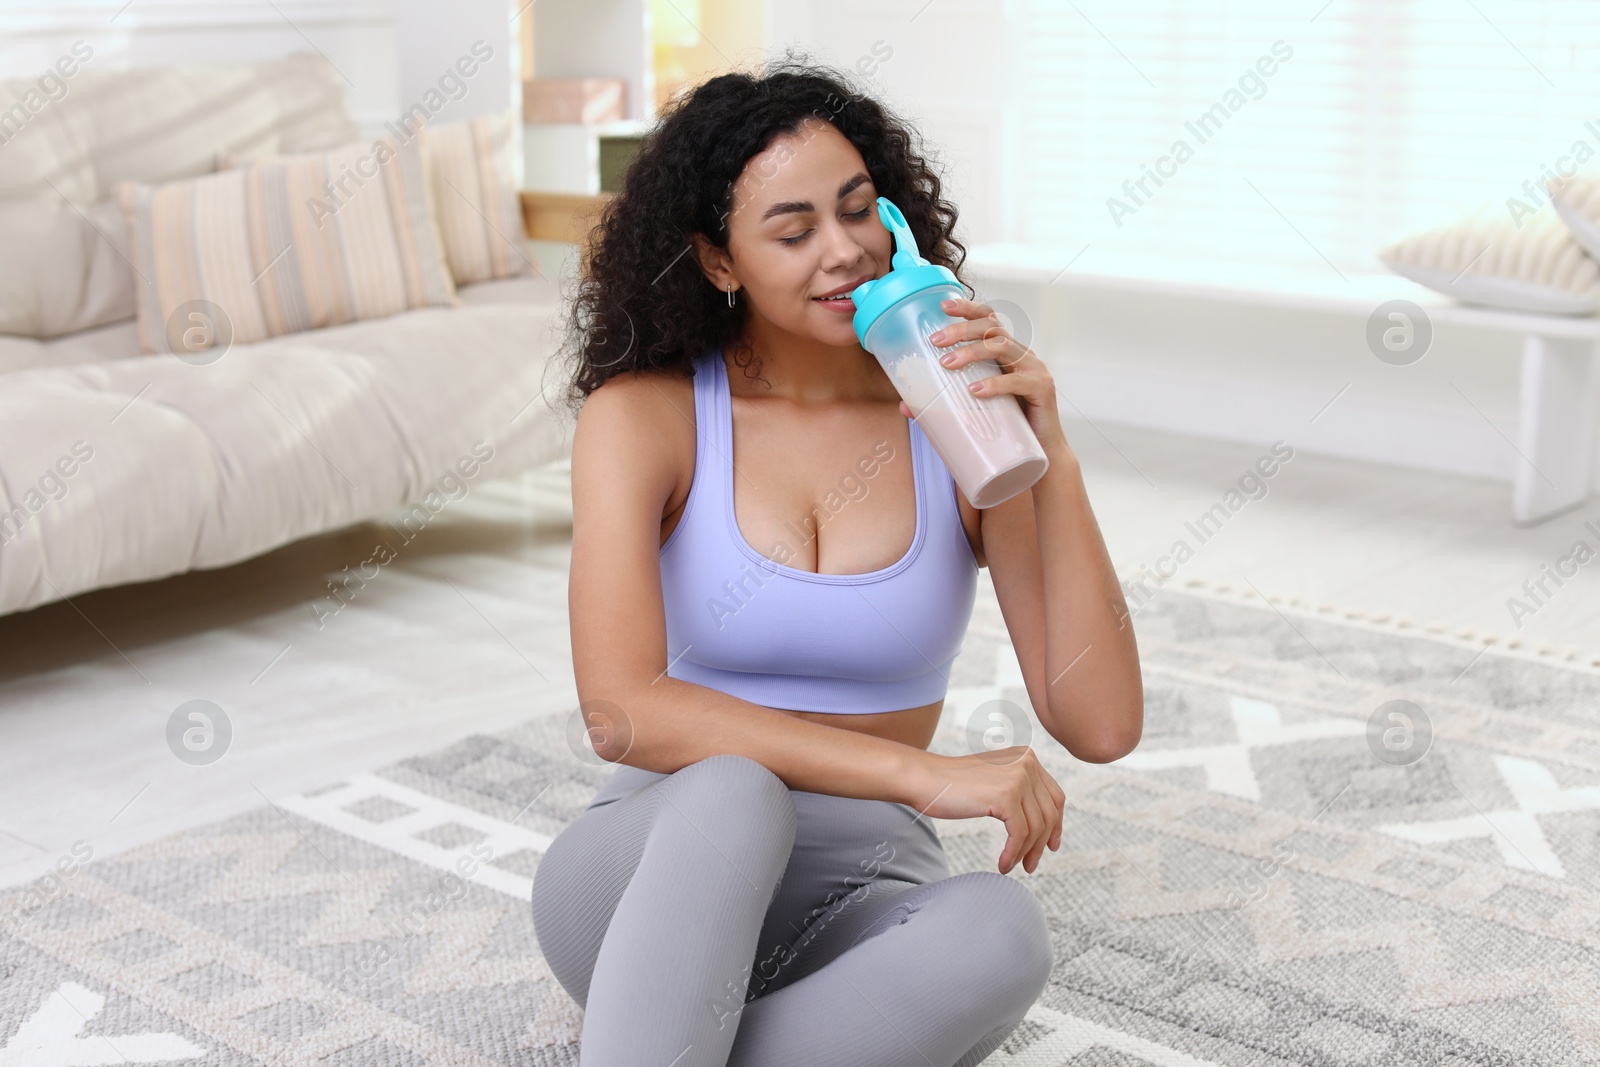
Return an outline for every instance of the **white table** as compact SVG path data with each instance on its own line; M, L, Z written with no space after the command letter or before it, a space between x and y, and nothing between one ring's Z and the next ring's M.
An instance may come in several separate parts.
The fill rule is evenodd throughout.
M1102 255L1073 263L1073 253L1015 244L987 244L970 248L966 267L976 276L1056 287L1199 298L1247 305L1331 311L1368 317L1382 302L1403 298L1420 306L1434 324L1451 323L1523 335L1520 407L1511 511L1517 524L1536 524L1586 502L1594 443L1595 346L1600 337L1600 318L1498 310L1464 305L1396 275L1340 275L1331 268L1319 273L1206 263L1201 274L1194 265L1181 262L1113 261Z

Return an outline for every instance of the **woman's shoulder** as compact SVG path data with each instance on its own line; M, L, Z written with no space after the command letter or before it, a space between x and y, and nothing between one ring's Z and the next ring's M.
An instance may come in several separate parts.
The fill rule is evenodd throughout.
M633 420L655 421L665 416L675 417L674 412L681 411L683 398L688 397L692 410L694 374L693 367L656 369L644 368L624 370L609 378L585 398L579 415L594 409L607 420L618 417Z
M675 483L682 480L680 470L692 470L697 425L693 373L682 369L628 369L608 379L587 396L579 412L574 448L591 452L606 467L613 462L659 469Z

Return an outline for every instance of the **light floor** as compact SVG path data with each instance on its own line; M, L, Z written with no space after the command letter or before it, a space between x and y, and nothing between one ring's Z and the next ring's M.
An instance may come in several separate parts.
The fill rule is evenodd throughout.
M36 876L81 839L101 854L217 818L538 714L575 708L566 604L571 512L565 470L554 465L518 480L477 485L414 541L403 545L389 528L375 523L300 542L236 567L88 594L0 621L0 886ZM1508 485L1299 454L1272 477L1266 497L1248 502L1203 544L1186 526L1218 501L1267 448L1212 442L1117 427L1068 423L1117 569L1128 578L1185 539L1195 551L1167 587L1254 589L1291 611L1327 608L1480 641L1518 639L1523 655L1543 646L1582 665L1600 655L1600 561L1583 568L1517 629L1505 601L1581 538L1600 548L1584 521L1600 522L1600 501L1531 529L1510 524ZM174 709L197 698L223 708L233 735L225 756L205 767L179 761L165 736ZM334 615L325 577L368 560L384 537L397 546L396 557Z

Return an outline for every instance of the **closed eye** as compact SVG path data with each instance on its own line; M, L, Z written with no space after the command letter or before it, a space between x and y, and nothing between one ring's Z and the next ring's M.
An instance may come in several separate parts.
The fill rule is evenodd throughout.
M851 211L845 214L845 219L854 219L858 222L872 214L872 205L868 205L860 211ZM811 230L805 230L805 234L796 234L792 237L779 237L778 240L786 245L796 245L806 239L806 235L811 235Z

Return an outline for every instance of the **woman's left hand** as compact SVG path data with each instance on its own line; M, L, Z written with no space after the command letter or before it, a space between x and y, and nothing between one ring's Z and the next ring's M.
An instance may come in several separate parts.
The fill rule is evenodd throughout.
M1003 373L976 381L970 389L974 396L985 397L1008 393L1016 395L1035 435L1046 449L1066 443L1057 408L1055 383L1043 359L1010 335L990 306L961 298L952 298L941 302L942 310L960 320L932 334L928 340L936 346L945 347L970 342L945 354L942 361L947 370L956 370L980 360L992 360L998 364ZM903 400L899 410L908 418L916 415Z

